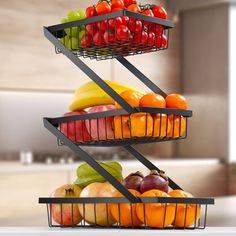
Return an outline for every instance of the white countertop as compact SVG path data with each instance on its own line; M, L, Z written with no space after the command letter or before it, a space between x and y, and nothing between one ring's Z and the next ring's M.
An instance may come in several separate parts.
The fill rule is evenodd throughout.
M59 228L33 227L12 227L10 228L0 227L0 235L13 236L26 236L24 235L31 236L88 236L100 235L107 236L115 236L118 234L121 236L140 236L144 235L153 236L161 235L168 236L174 236L178 235L185 236L193 235L220 236L236 236L236 227L209 227L203 230L138 230L116 229L91 229L73 228L75 229L67 228L62 228L64 229Z

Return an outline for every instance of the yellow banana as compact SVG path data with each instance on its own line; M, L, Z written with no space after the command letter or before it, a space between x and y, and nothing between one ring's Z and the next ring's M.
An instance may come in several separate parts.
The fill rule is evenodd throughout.
M97 85L93 82L90 82L83 85L79 88L76 90L74 98L69 107L70 110L73 111L85 109L92 106L101 105L114 104L114 100L107 94ZM120 83L113 81L105 81L119 94L126 90L131 90L141 95L145 94L141 91L129 86L123 85Z

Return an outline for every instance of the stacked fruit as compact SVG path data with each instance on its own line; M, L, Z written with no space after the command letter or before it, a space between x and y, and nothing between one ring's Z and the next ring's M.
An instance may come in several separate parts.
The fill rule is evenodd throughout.
M156 228L164 228L171 225L178 227L187 227L192 225L200 218L200 207L195 204L167 204L155 203L149 204L137 203L133 204L127 203L118 204L112 203L108 204L104 203L94 204L91 198L91 203L81 204L72 204L67 203L63 204L52 204L52 216L55 222L61 225L73 226L79 223L83 219L88 223L92 225L108 226L117 223L125 227L131 227L144 225ZM138 197L176 197L189 198L193 197L190 193L180 190L175 190L168 192L168 177L162 172L153 171L148 175L144 177L140 172L133 173L128 176L122 181L122 168L118 162L108 162L106 163L98 162L103 167L112 175L126 187L128 188L131 193ZM73 197L82 198L123 197L120 193L91 167L86 164L83 164L77 168L77 179L74 184L64 185L54 191L50 197L58 197L69 198Z
M60 125L61 132L74 142L84 142L89 141L119 139L135 137L158 137L162 138L166 137L171 138L176 138L181 137L185 134L186 128L186 118L182 116L161 114L162 113L152 114L141 112L128 115L107 116L106 118L96 118L83 120L71 121ZM97 85L93 82L90 82L83 85L78 89L76 90L74 98L70 106L71 112L65 114L65 116L79 115L83 114L103 112L116 109L121 109L121 106L116 102ZM170 94L165 98L158 94L147 94L132 87L114 81L104 80L109 85L127 102L133 107L143 107L166 108L187 109L187 102L185 98L178 94Z
M128 16L122 16L120 17L112 18L94 23L66 29L65 28L66 36L60 40L68 48L74 50L81 48L88 48L92 46L102 47L103 46L110 45L118 43L119 44L126 42L132 43L133 45L138 44L140 49L146 47L165 48L167 44L167 38L164 33L164 27L161 25L133 18L129 18ZM167 18L167 14L165 10L162 6L157 6L148 4L144 5L140 5L136 0L101 0L94 5L87 7L85 14L83 10L69 12L68 17L62 19L62 23L93 17L99 15L105 14L126 9L143 15L165 19ZM119 50L117 44L113 49Z

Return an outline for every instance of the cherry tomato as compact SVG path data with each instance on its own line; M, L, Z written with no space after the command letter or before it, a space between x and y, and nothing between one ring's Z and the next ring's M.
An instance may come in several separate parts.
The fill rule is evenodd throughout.
M123 25L120 25L116 30L116 36L118 40L123 40L121 41L125 40L128 40L130 37L131 33L128 27Z
M98 30L98 28L96 24L87 24L86 27L86 33L92 35L94 35Z
M86 48L92 46L92 36L87 34L86 34L82 37L81 42L81 44L83 48Z
M123 0L111 0L111 5L112 9L115 8L119 8L124 9L125 7Z
M165 9L161 6L154 6L152 9L152 11L155 17L162 18L163 19L167 19L167 13Z
M147 9L142 12L141 13L147 16L154 17L154 15L151 9ZM150 24L152 24L150 23L152 22L144 21L144 25L147 26Z
M162 35L164 31L164 27L162 25L156 24L152 24L149 29L151 32L154 32L156 36Z
M136 34L135 35L133 41L135 43L143 44L147 44L148 37L148 33L145 31L141 31L143 32L140 32Z
M139 13L141 10L139 6L140 5L134 4L132 4L128 6L127 9L127 10Z
M108 22L108 28L111 30L113 30L121 25L122 25L123 22L122 21L121 17L115 17L117 18L109 19Z
M152 46L154 46L155 40L155 34L153 32L149 32L148 35L147 45L151 47Z
M129 17L127 16L121 16L122 21L123 23L122 24L126 26L128 26L129 21Z
M130 18L129 27L130 31L133 32L137 33L141 32L142 28L142 22L139 20L134 19L136 18Z
M166 36L164 35L161 36L160 34L159 37L158 35L156 39L155 46L158 48L165 48L167 46L168 40Z
M103 36L104 38L105 45L106 44L112 43L116 42L116 38L114 33L111 33L106 31Z
M112 12L120 11L124 9L121 8L112 8Z
M124 2L125 7L127 7L132 4L136 4L137 2L137 0L123 0Z
M92 17L97 15L96 10L96 8L94 6L90 6L86 8L86 18Z
M103 33L100 31L99 31L95 33L93 37L94 45L98 46L102 46L105 42L104 41Z
M102 20L104 21L97 22L97 28L101 31L105 31L106 30L108 25L107 24L107 20Z
M106 14L111 12L111 7L109 3L105 1L103 1L99 2L96 6L96 11L98 15Z

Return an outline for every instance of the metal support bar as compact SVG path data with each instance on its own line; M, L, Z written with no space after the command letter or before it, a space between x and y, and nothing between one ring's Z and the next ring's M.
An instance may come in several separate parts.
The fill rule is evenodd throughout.
M137 203L141 201L139 199L131 193L129 192L127 188L122 185L119 181L108 172L100 165L89 155L81 148L75 144L68 138L64 135L45 118L44 119L44 125L48 130L62 141L73 151L79 156L79 158L86 162L100 174L108 181L121 193L131 202Z
M126 59L122 56L120 56L116 58L118 61L132 73L142 82L155 93L162 95L165 98L167 96L165 92L161 90L158 86L149 79L139 70Z
M157 167L151 162L145 158L142 154L137 151L136 149L129 145L123 147L130 153L145 166L149 169L152 170L156 170L160 172L161 170ZM169 186L173 189L179 189L183 190L180 186L176 184L173 180L168 177L169 182Z
M102 79L91 69L81 60L68 49L45 27L44 28L44 33L46 38L50 41L66 56L78 67L92 80L102 89L116 101L122 107L129 113L133 113L137 110L134 108L128 103L114 90Z

